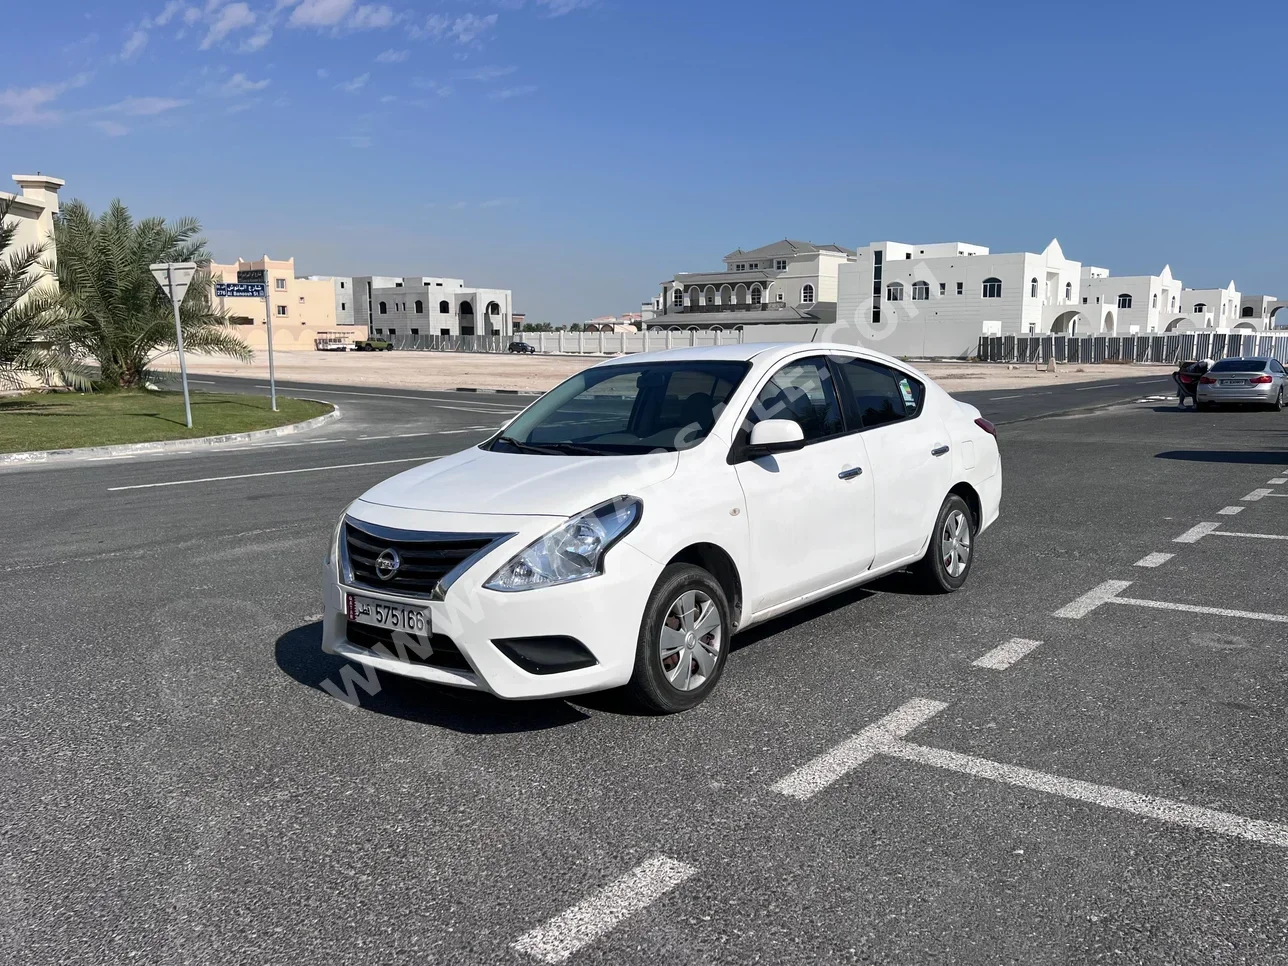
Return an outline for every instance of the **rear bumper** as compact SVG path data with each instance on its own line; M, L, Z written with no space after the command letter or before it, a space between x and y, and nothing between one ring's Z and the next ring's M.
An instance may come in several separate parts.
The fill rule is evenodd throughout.
M1268 404L1274 402L1280 388L1273 383L1261 385L1244 387L1227 387L1200 384L1196 397L1198 401L1216 404L1231 403Z

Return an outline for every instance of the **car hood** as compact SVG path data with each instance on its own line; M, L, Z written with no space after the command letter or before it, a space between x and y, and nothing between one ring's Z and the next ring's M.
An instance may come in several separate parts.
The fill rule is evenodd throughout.
M657 453L635 456L554 456L502 453L473 448L404 472L377 485L362 496L363 502L405 509L484 514L569 516L619 495L633 495L674 475L678 460L678 453Z

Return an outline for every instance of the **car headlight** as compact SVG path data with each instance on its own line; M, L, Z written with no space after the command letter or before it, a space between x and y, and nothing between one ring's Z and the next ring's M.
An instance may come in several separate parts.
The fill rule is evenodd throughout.
M339 559L339 553L340 541L347 512L347 508L344 514L342 513L333 531L329 545L325 562L329 566L337 563Z
M522 591L587 579L602 573L604 554L637 524L642 514L642 501L634 497L622 496L592 508L576 516L532 543L498 570L484 585L487 589L506 592Z

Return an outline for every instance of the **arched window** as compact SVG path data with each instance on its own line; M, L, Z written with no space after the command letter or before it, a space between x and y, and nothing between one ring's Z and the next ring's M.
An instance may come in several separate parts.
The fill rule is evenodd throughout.
M912 300L928 300L930 296L930 288L929 283L923 280L918 280L913 283L912 288Z
M904 292L902 282L894 281L887 284L886 297L888 301L902 301Z
M1193 312L1197 314L1205 313L1206 309L1206 303L1195 303L1193 308Z
M758 285L753 285L750 292L751 302L752 305L760 305L762 302L762 288Z
M1243 306L1241 313L1241 317L1245 318L1249 318L1254 316L1253 306Z
M1002 285L1001 280L995 277L991 277L983 280L981 294L983 298L998 298L1002 297Z
M691 308L697 308L700 303L699 290L695 287L691 287L688 293L689 299L689 304Z
M490 315L501 315L501 310L499 304L493 300L486 304L485 314Z
M423 314L424 310L424 305L422 300L416 300L414 304L415 312L417 314Z
M1066 282L1064 299L1066 303L1072 300L1072 287L1071 282Z
M1121 293L1117 299L1117 304L1119 309L1127 309L1131 308L1133 303L1132 296L1127 293Z
M438 311L442 314L450 314L451 310L449 302L445 300L440 301Z
M801 296L801 302L804 304L814 303L814 287L810 284L803 285Z
M1038 281L1036 277L1032 277L1031 280L1031 285L1030 298L1036 298L1038 293Z
M387 313L387 304L382 300L379 304L379 314L383 315Z
M714 306L716 301L715 293L715 289L713 286L709 286L705 289L704 298L704 304L708 306Z
M677 288L673 290L672 299L672 305L675 307L683 307L683 294L681 289Z

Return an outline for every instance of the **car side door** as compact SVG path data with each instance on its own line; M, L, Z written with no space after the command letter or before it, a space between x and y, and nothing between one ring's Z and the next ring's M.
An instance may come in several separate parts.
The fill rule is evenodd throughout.
M822 355L787 361L763 383L741 422L730 455L746 501L749 543L754 572L745 583L752 612L764 610L858 576L869 568L873 555L873 491L864 441L859 433L849 431L827 359ZM764 419L791 419L801 426L805 444L798 450L753 458L743 457L753 424Z
M928 410L926 387L917 379L897 369L862 357L837 355L833 361L839 374L838 382L849 420L859 423L871 465L876 515L874 569L919 556L924 550L939 509L951 483L950 439L941 415Z

